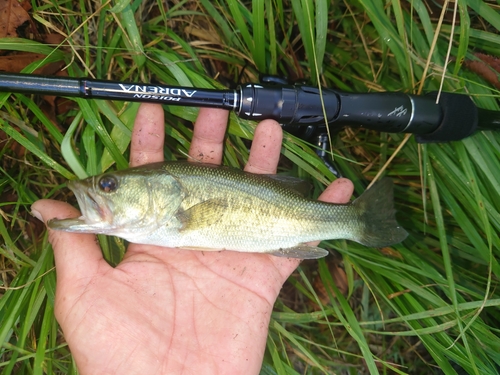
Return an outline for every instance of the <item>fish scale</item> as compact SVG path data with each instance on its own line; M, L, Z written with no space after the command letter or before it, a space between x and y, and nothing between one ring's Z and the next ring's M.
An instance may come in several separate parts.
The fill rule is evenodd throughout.
M327 250L305 244L310 241L342 238L359 242L367 246L379 247L401 242L408 234L396 223L393 205L392 182L388 179L381 180L359 198L348 204L336 204L317 201L306 198L296 190L297 180L275 176L254 174L231 168L199 163L179 162L162 162L110 173L80 181L72 181L69 185L76 195L82 214L81 218L51 221L49 225L54 229L85 233L99 233L119 236L131 242L197 250L231 250L245 252L269 253L274 255L301 258L318 258L328 254Z

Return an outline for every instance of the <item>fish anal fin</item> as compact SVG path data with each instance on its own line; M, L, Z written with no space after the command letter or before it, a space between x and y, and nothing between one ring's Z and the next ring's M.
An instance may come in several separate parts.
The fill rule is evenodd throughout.
M306 244L301 244L294 247L288 248L279 249L267 252L269 254L274 256L291 258L306 259L316 259L324 257L330 253L326 250L318 247L311 246Z

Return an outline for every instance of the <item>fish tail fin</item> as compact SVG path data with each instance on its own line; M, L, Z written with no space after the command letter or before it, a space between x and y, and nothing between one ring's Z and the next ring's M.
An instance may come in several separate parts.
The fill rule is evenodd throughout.
M388 178L384 178L367 190L357 199L352 203L355 208L359 212L361 224L358 235L354 240L368 247L383 247L396 244L404 240L408 234L397 222L395 218L395 211L393 203L393 185L392 180Z

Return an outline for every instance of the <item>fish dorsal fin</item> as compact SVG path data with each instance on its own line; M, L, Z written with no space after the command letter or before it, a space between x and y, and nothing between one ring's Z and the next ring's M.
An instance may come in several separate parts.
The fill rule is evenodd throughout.
M299 178L291 176L274 174L267 174L265 176L278 182L285 187L295 192L301 196L306 197L309 193L311 189L311 184L308 182Z
M305 259L316 259L324 257L330 253L326 250L318 247L311 246L306 244L301 244L294 247L275 250L266 253L270 254L274 256L283 257Z
M176 214L176 217L182 225L180 230L181 232L196 229L204 228L212 225L220 221L223 211L227 208L227 204L222 199L211 199L198 203L187 209Z

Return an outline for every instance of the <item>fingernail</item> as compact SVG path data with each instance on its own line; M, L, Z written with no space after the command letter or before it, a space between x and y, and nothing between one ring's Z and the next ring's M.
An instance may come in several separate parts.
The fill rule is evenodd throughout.
M39 220L43 222L44 222L43 218L40 212L31 208L31 215L38 219Z

